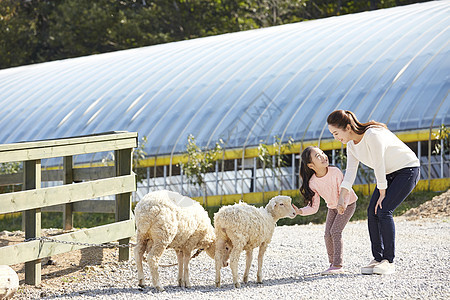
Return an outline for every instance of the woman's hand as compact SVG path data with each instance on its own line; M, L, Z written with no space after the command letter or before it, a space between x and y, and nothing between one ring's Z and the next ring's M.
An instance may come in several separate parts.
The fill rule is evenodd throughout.
M293 203L292 205L296 213L296 215L301 215L302 213L301 209L297 208Z
M338 203L344 203L345 201L345 199L349 198L349 190L348 190L345 188L341 188L340 190Z
M382 209L382 201L384 200L386 191L385 189L381 189L379 190L380 194L380 195L375 207L375 214L377 214L377 209L379 205L380 209Z

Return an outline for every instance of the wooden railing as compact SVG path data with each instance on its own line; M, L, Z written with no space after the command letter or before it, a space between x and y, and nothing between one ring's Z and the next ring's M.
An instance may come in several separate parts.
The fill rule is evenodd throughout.
M136 182L135 175L132 171L132 151L137 145L137 133L121 132L110 132L101 134L51 140L0 145L0 163L11 162L23 162L23 191L0 194L0 214L23 212L25 239L30 241L4 247L0 247L0 265L11 265L25 262L25 280L27 284L38 285L41 280L41 259L54 255L84 248L89 246L38 241L32 239L41 237L41 209L56 205L62 205L64 212L64 228L72 228L72 219L73 205L84 200L116 194L115 209L116 222L110 224L59 235L54 238L60 241L99 244L118 240L120 245L128 244L130 238L136 232L131 210L131 193L136 190ZM115 151L115 164L113 172L109 171L110 177L106 177L105 174L89 176L90 181L73 183L75 177L79 176L76 181L84 180L73 168L73 156L78 155L106 151ZM42 175L41 168L41 159L63 157L63 185L45 188L41 188ZM119 247L119 260L128 260L130 253L129 248Z

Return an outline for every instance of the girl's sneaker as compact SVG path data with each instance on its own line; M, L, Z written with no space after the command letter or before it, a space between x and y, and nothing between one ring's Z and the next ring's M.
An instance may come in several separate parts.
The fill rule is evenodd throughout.
M320 273L322 275L330 275L341 274L345 273L345 272L343 268L344 267L340 267L330 266L328 269Z

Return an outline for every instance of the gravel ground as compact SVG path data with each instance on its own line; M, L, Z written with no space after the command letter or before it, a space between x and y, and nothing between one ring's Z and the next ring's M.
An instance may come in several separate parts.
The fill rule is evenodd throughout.
M178 299L346 299L450 299L450 220L449 216L412 220L402 217L396 218L396 262L397 273L390 275L360 275L359 268L371 260L369 239L366 221L350 222L344 230L344 262L347 274L328 276L318 274L328 266L323 236L324 225L311 225L280 226L275 229L272 241L267 250L263 266L263 284L256 284L257 250L255 250L248 283L237 289L233 287L230 267L222 269L222 288L216 288L214 283L215 273L213 260L203 253L191 261L190 276L193 287L189 289L176 286L177 267L160 268L160 279L166 290L158 293L153 287L139 288L137 284L135 263L133 259L127 262L108 262L101 265L86 267L83 271L76 274L62 276L52 281L43 279L41 287L26 286L22 284L14 299ZM177 262L174 253L171 249L163 255L162 263ZM245 257L241 255L239 273L242 279ZM151 280L148 268L145 264L146 281L149 285Z

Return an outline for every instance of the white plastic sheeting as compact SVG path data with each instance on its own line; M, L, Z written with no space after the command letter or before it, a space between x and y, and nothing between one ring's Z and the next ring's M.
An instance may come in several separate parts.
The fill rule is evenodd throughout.
M260 29L58 61L0 70L0 144L82 135L116 130L137 131L139 135L149 137L145 151L151 156L185 152L188 135L193 133L199 146L211 146L220 139L224 140L228 149L274 142L274 135L285 141L291 136L295 141L331 138L326 126L326 116L335 109L353 110L361 121L372 119L386 123L394 131L422 129L450 123L450 44L450 1L432 1L430 2ZM94 161L102 158L98 157L86 157L85 161Z

